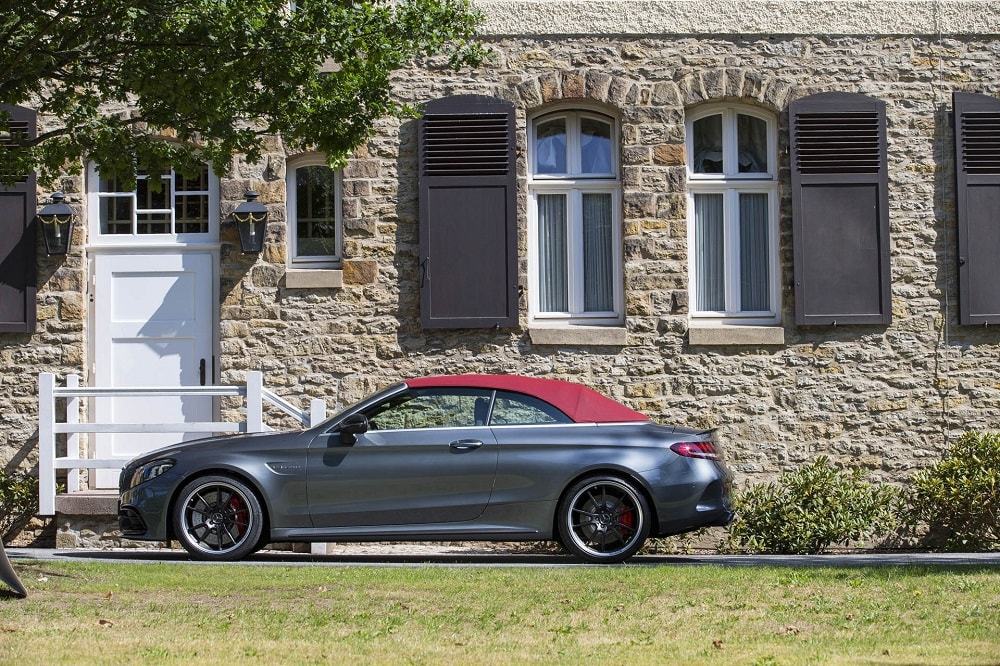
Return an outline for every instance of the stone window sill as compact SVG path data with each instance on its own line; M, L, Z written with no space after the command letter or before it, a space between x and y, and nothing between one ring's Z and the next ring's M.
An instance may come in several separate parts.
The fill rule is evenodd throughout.
M627 329L622 326L532 326L528 331L532 344L537 345L575 345L598 346L625 346L627 342Z
M713 346L742 345L751 346L774 345L785 345L784 328L779 326L748 326L691 326L688 332L689 344L693 346Z
M338 269L288 269L285 274L285 287L291 289L330 289L343 287L343 271Z

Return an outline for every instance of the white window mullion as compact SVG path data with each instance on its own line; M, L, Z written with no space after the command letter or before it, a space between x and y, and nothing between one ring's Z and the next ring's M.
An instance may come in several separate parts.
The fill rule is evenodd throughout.
M781 310L781 287L780 260L778 248L778 218L779 208L777 190L771 187L768 191L769 203L769 224L768 228L770 236L769 242L770 276L770 310L776 316Z
M723 114L723 142L724 164L724 176L731 177L739 174L738 163L738 152L737 129L736 114L730 109L726 109Z
M724 263L726 291L726 312L740 312L741 307L740 288L741 262L739 216L739 194L735 189L726 189L724 194L725 220L725 240Z
M169 187L169 196L166 198L165 203L169 210L167 211L169 222L169 233L176 236L176 217L177 189L176 174L172 168L169 173L161 177L161 187L165 188Z
M131 235L138 235L139 232L138 225L139 202L137 193L133 191L129 196L131 200Z
M572 189L568 196L568 256L569 300L571 315L579 314L584 312L584 248L582 214L582 192L578 189Z

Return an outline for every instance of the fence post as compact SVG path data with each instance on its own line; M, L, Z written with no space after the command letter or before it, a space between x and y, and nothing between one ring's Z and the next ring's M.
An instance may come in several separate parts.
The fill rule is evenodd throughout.
M247 388L246 401L247 427L248 432L264 432L263 415L263 374L259 371L248 371L246 375Z
M47 516L55 514L55 434L54 430L55 422L54 396L55 380L55 375L51 373L40 373L39 378L39 405L38 410L39 426L38 430L39 454L38 462L39 474L39 515Z
M323 399L315 398L310 401L310 410L309 427L316 426L326 418L326 404Z
M66 423L75 425L79 423L80 398L76 395L66 397ZM80 458L80 434L76 432L67 433L66 455L70 458ZM80 469L69 469L67 473L66 490L70 493L80 491ZM80 377L74 373L66 376L66 385L68 389L78 389L80 385Z

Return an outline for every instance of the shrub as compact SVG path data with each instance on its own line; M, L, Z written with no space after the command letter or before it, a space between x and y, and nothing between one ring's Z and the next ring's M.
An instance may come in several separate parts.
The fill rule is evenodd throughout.
M826 457L820 457L812 463L794 472L783 474L778 481L752 486L734 497L736 518L730 526L728 538L720 545L720 550L727 552L806 554L820 553L833 544L875 538L898 529L902 494L895 487L875 486L865 481L862 470L845 471L834 468Z
M955 443L942 461L915 474L912 481L911 510L911 523L923 523L928 529L922 541L929 547L969 551L998 549L1000 545L1000 433L967 432Z
M0 536L5 542L19 532L35 513L38 505L38 479L23 473L0 470Z

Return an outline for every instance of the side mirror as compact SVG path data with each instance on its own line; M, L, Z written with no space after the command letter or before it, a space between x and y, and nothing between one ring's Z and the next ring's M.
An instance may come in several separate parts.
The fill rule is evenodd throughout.
M342 442L349 445L356 443L357 439L357 435L368 432L369 424L367 417L362 414L355 414L346 418L340 425L339 429Z

